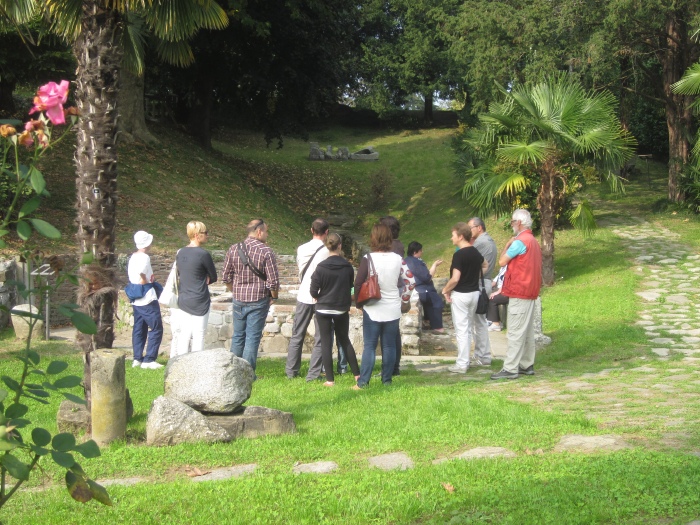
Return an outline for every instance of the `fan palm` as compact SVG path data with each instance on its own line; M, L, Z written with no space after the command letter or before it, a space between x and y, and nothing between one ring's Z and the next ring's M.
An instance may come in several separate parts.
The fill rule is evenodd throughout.
M616 172L633 154L636 141L621 126L617 116L614 96L606 92L592 93L587 91L576 81L565 75L559 75L535 85L514 87L511 91L501 88L504 100L491 104L487 113L480 115L480 126L466 134L461 165L466 177L463 195L480 214L494 213L500 215L511 212L518 202L518 195L532 183L529 174L533 174L539 184L537 196L537 207L540 213L543 262L543 282L550 286L554 281L554 232L556 217L563 211L570 169L585 160L595 162L602 176L614 189L621 189L620 179ZM595 227L595 221L585 200L569 215L573 225L589 233Z
M684 95L700 95L700 61L689 68L684 74L680 81L672 85L673 92ZM700 129L698 133L692 152L692 157L696 168L700 170ZM696 114L700 113L700 98L696 98L691 107ZM695 35L700 35L700 32Z

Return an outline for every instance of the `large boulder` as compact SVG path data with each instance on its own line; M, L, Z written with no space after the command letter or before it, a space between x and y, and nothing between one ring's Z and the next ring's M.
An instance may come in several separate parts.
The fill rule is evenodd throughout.
M146 426L147 444L151 446L164 446L182 443L215 442L226 442L231 441L231 437L226 430L214 422L210 421L203 415L181 402L164 396L160 396L154 400L149 413Z
M278 435L296 432L296 427L291 413L258 406L249 406L232 415L208 415L206 419L227 430L232 439L245 438L254 438L269 435Z
M26 341L29 335L30 321L35 323L33 328L32 335L33 340L41 340L45 339L44 323L42 319L34 318L22 314L30 313L34 315L39 315L39 311L37 307L27 304L23 304L14 306L11 311L12 324L15 331L16 338L21 340Z
M248 400L251 394L254 377L254 371L248 362L235 356L226 349L212 349L188 353L169 360L165 373L165 396L179 401L201 412L218 413L231 413Z

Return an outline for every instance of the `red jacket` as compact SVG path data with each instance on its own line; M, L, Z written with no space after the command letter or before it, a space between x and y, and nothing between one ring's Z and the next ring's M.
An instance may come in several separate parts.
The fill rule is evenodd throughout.
M504 295L510 298L514 298L534 300L538 297L540 290L542 278L542 258L540 246L530 230L525 230L516 237L526 246L526 253L514 257L508 264L508 268L506 272L502 292Z

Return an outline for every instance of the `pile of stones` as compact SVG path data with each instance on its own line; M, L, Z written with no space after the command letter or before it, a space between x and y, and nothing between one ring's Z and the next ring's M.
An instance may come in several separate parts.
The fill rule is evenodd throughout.
M242 405L250 398L254 377L254 371L248 362L235 356L227 350L220 348L186 354L170 359L165 371L165 394L154 400L148 416L146 432L148 445L162 446L180 443L227 442L243 437L247 438L295 432L296 427L291 413L262 407Z

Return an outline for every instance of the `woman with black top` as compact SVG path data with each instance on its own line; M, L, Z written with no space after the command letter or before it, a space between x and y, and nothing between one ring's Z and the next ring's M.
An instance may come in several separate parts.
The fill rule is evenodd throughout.
M450 279L442 291L447 302L451 304L453 322L458 348L458 355L455 365L447 369L453 373L466 373L469 363L472 340L472 332L475 320L476 310L479 294L481 273L487 270L489 264L475 247L471 246L471 230L467 223L461 222L455 225L452 230L452 243L459 248L453 256L450 271Z
M341 255L342 244L340 236L332 232L326 239L326 246L329 252L328 258L318 264L311 278L310 294L316 300L315 313L320 333L321 341L322 360L327 380L323 386L334 387L333 357L332 353L333 337L333 330L339 346L344 349L348 363L356 380L359 378L360 373L354 348L349 338L349 312L351 305L351 290L354 278L354 269Z
M190 221L187 226L187 233L191 243L177 252L176 259L179 280L177 321L180 327L178 338L177 355L187 354L191 340L191 352L203 350L211 300L208 286L217 281L217 273L210 253L201 247L208 240L208 232L205 225L198 221Z

